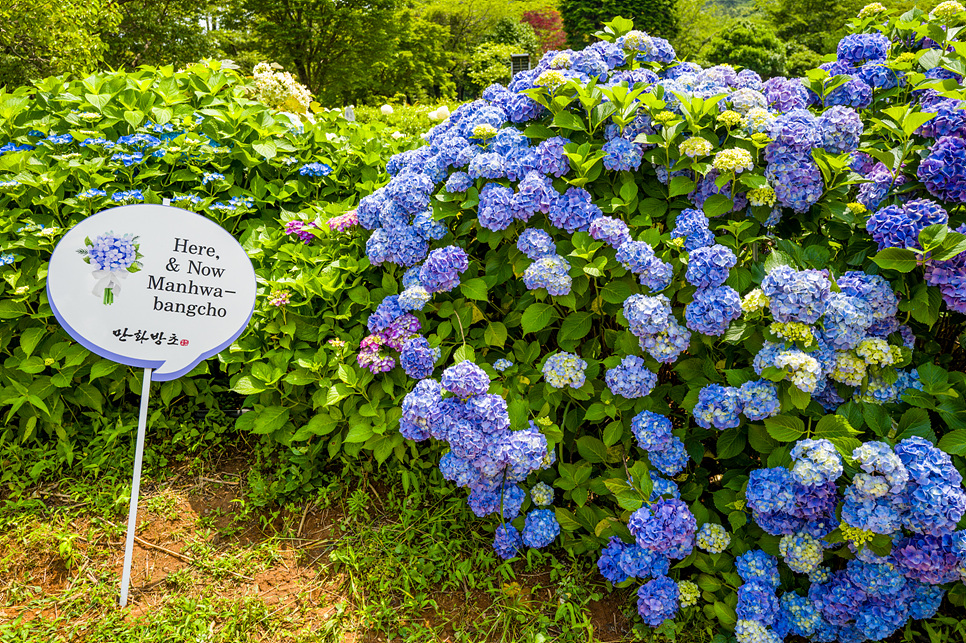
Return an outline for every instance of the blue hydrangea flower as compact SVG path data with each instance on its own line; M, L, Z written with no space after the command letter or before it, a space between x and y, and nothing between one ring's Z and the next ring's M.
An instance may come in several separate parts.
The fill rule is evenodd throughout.
M587 190L577 187L571 187L563 194L558 194L554 197L550 206L548 216L552 225L571 234L579 230L588 231L591 222L602 214L600 208L592 203L592 197Z
M449 246L431 251L420 269L419 279L428 293L447 292L455 288L459 283L459 275L468 268L468 256L464 250L456 246Z
M517 243L517 248L527 257L534 260L555 255L556 251L556 247L550 234L543 230L531 228L527 228L521 233Z
M522 221L526 221L537 212L549 213L550 207L558 193L554 189L550 178L535 171L529 171L517 186L517 191L510 200L510 209L513 217Z
M720 287L701 289L695 292L693 301L686 306L685 315L687 326L693 331L712 336L721 336L726 332L731 322L739 318L742 313L740 296L731 286L718 286Z
M679 590L676 583L666 576L661 576L644 584L638 591L638 612L646 624L652 627L657 627L667 619L674 618L678 610Z
M632 419L631 428L640 448L649 451L660 451L666 449L671 437L672 423L668 417L646 410L641 412Z
M749 420L758 421L777 415L780 411L780 403L776 386L771 382L763 380L745 382L738 388L737 398L742 412Z
M507 560L516 556L523 543L520 534L512 525L504 523L497 526L493 543L493 547L496 552L502 559Z
M625 545L620 553L619 562L620 567L629 577L640 578L651 578L668 574L670 563L669 558L640 547L635 544Z
M757 621L765 625L773 624L778 614L778 601L773 587L759 582L745 582L738 590L738 602L736 608L738 619L746 621Z
M922 181L929 193L941 200L956 203L966 203L966 139L953 136L946 136L939 139L929 150L929 155L922 161L917 172L918 179Z
M713 288L723 285L728 278L730 269L736 265L738 257L728 248L719 244L714 245L699 248L690 253L688 261L688 267L685 277L690 284L699 288Z
M510 361L504 358L500 358L494 362L493 367L498 371L502 372L513 366L513 362Z
M635 241L628 239L617 247L616 260L633 273L636 274L642 274L649 270L655 257L653 249L648 243L641 241Z
M783 559L792 571L799 573L808 574L819 566L822 561L824 552L821 542L805 532L800 532L783 536L778 544Z
M643 150L640 146L624 138L613 138L604 144L602 150L605 154L603 161L604 167L609 170L616 171L629 171L636 170L640 167Z
M624 571L620 564L621 553L629 546L617 537L611 537L607 545L601 551L597 563L598 568L602 576L612 583L617 584L629 579L628 573Z
M398 297L398 303L401 309L405 312L418 310L422 310L427 302L430 300L431 296L422 286L416 285L408 288L401 293Z
M564 352L560 352L548 358L543 367L544 378L553 388L563 388L567 387L580 388L586 380L584 372L587 366L587 362L576 355Z
M472 186L473 182L470 176L464 172L454 172L447 180L445 184L445 190L450 193L460 193L464 192Z
M755 469L751 471L745 494L748 507L758 513L771 513L789 510L794 500L792 492L793 479L790 472L783 467Z
M809 103L808 93L801 79L792 79L781 77L773 77L764 82L762 91L771 107L777 112L784 113L807 107Z
M799 322L812 325L824 314L831 287L827 272L815 270L797 271L788 266L782 265L769 272L762 282L762 291L769 301L769 309L777 322Z
M620 249L625 242L631 242L628 226L623 221L610 217L602 216L596 218L590 223L589 232L592 238L599 241L603 241L615 249Z
M715 241L714 235L710 232L708 219L702 211L693 209L684 209L676 216L675 223L672 233L672 238L685 238L685 249L691 252L701 247L713 245Z
M134 239L130 234L119 236L110 233L97 236L87 248L86 253L92 267L102 271L119 272L129 269L137 260L137 249L134 243ZM14 255L9 255L12 259Z
M332 171L332 167L326 164L318 162L314 162L303 165L299 170L299 174L302 176L323 177L329 175Z
M843 472L841 456L830 441L823 439L817 440L805 439L797 442L791 450L791 456L794 462L792 470L792 475L798 483L807 486L815 486L829 482L834 482Z
M714 384L710 384L702 388L699 392L698 401L693 410L693 416L697 424L703 428L710 429L714 428L720 430L736 427L740 424L740 406L737 389Z
M413 219L412 226L418 235L427 241L438 240L444 238L448 231L445 225L440 221L434 219L431 212L427 211L419 212Z
M569 273L570 265L564 258L558 255L539 258L524 270L523 281L528 290L534 290L544 287L551 296L562 296L570 293L572 285L572 278Z
M568 173L570 169L570 161L564 154L564 146L570 142L568 139L558 136L543 141L536 147L536 169L542 174L560 177Z
M657 375L647 368L643 359L633 355L628 355L622 360L621 364L606 371L605 381L612 394L630 398L646 397L657 384Z
M497 183L487 183L480 192L480 199L478 209L478 219L481 226L493 231L498 231L506 229L514 219L510 206L510 202L514 195L512 188L505 187Z
M490 382L489 378L481 368L472 362L468 361L463 361L444 370L441 382L442 388L452 393L461 399L465 399L486 393Z
M672 477L677 475L685 469L690 459L682 440L676 436L672 435L665 446L659 450L652 450L649 455L650 462L656 469L665 475Z
M441 356L441 351L439 347L431 347L426 339L422 337L416 337L405 341L400 356L400 364L408 376L414 379L424 379L431 375L435 364Z
M747 583L758 583L776 589L780 583L776 558L759 549L750 550L736 559L737 574Z
M541 548L550 544L560 534L560 527L553 510L549 509L534 509L526 516L524 529L522 535L522 541L527 547Z
M857 151L860 138L864 128L860 117L854 109L841 106L836 106L828 109L820 115L817 122L822 139L822 147L831 154L838 154Z

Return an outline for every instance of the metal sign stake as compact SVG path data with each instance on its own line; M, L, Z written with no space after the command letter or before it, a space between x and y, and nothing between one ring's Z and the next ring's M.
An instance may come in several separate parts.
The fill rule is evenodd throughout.
M120 593L120 607L125 607L127 603L132 563L133 551L137 521L138 501L146 428L152 368L145 368L143 380L134 466L125 549L125 554Z

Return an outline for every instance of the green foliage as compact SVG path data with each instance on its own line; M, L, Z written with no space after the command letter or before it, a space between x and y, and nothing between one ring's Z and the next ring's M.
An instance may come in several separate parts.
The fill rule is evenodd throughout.
M765 78L784 75L786 71L785 45L776 36L775 32L766 24L742 20L731 24L729 28L721 31L711 40L702 54L707 60L719 64L725 63L737 67L755 70Z
M116 3L100 0L77 2L70 0L6 0L0 8L0 86L12 87L36 78L72 71L90 70L101 61L107 46L100 37L101 31L113 29L120 18Z
M670 39L678 34L678 26L676 8L676 0L560 0L559 7L568 40L568 45L574 49L582 48L591 42L594 33L600 29L604 22L616 16L624 16L634 21L636 28L652 35Z
M316 94L324 104L349 103L366 94L372 82L371 70L375 64L389 57L394 48L396 35L403 26L397 21L396 0L291 0L281 3L271 0L240 0L244 19L249 20L260 39L264 50L296 73L300 81Z
M227 352L197 367L190 376L155 386L150 423L153 431L176 431L197 412L207 419L182 437L196 447L225 425L225 415L246 406L254 411L240 415L238 426L276 444L302 444L294 453L307 465L317 460L318 436L328 436L332 454L339 451L346 419L357 415L365 399L346 395L365 390L371 379L343 362L344 350L326 343L330 338L357 341L372 302L382 291L360 287L368 267L359 240L326 230L325 220L352 208L359 196L373 191L387 179L383 168L389 156L411 144L411 138L393 139L384 123L349 122L338 111L319 111L312 122L281 114L251 100L251 82L215 62L176 72L170 67L128 73L96 74L81 80L53 78L0 95L0 137L37 149L0 155L0 206L6 214L0 231L0 252L14 261L2 266L0 348L6 357L0 369L0 411L5 419L0 444L22 443L48 446L54 452L43 462L4 465L4 472L24 466L39 476L58 462L70 462L93 441L107 447L135 427L139 373L93 355L67 337L53 318L44 287L47 259L60 236L78 220L113 205L109 195L136 188L150 204L178 195L193 195L199 202L182 206L206 214L237 236L252 258L259 281L259 302L248 330ZM128 165L113 155L126 148L77 144L100 136L112 141L139 132L161 137L160 154ZM284 232L284 223L296 219L321 226L308 246ZM334 171L326 178L302 177L297 170L308 162L327 163ZM268 295L275 290L290 291L293 303L281 309L267 304ZM71 144L39 143L35 132L69 134ZM234 198L252 201L227 211L208 207ZM108 195L89 199L78 196L89 189L103 189ZM378 400L394 391L383 384L369 398ZM388 424L392 413L380 408L371 415ZM104 464L100 456L84 463L93 470ZM219 173L225 178L201 183L206 173ZM292 478L296 489L306 480Z
M105 49L104 62L114 68L133 69L140 65L162 66L169 64L179 67L214 55L216 47L214 38L209 37L203 24L209 10L208 6L195 0L145 0L145 1L118 3L121 18L117 28L102 33Z
M477 47L471 59L467 75L477 92L494 83L507 84L511 78L511 55L525 52L516 46L492 43L484 43Z
M484 42L507 45L517 48L520 53L526 53L531 56L531 60L535 62L541 56L540 46L535 31L530 24L523 22L518 22L506 16L498 21L490 32L484 36Z

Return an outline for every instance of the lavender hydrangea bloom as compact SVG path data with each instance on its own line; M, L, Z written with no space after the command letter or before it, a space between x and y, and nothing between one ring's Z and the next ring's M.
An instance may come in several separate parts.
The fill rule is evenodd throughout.
M781 77L773 77L764 83L762 90L770 106L778 112L784 113L807 107L809 102L807 91L801 80Z
M672 435L663 449L651 451L649 457L652 466L665 475L671 477L675 476L684 471L690 461L690 457L687 452L684 444L682 440L676 436Z
M825 312L831 286L827 273L823 271L813 270L797 271L788 266L782 265L769 272L762 282L762 291L769 300L769 309L776 320L782 322L799 322L813 325Z
M400 364L408 376L414 379L424 379L431 375L436 361L440 358L441 352L438 347L430 347L429 343L424 337L416 337L404 342L400 357Z
M966 139L954 136L946 136L939 139L930 149L930 153L920 165L917 174L919 180L923 182L928 192L940 200L958 203L966 203Z
M838 154L855 151L858 147L859 141L864 128L860 117L854 109L841 106L835 106L825 111L818 119L818 125L822 140L822 146L827 151L833 154Z
M657 553L663 553L671 557L684 557L675 555L686 549L689 553L694 541L694 535L697 527L695 518L683 501L676 499L658 501L652 505L643 507L632 514L628 522L628 528L639 546Z
M517 247L524 255L533 260L536 260L544 257L553 256L556 252L556 247L550 234L540 229L528 228L521 233L517 243Z
M585 189L571 186L564 194L557 194L550 206L548 217L555 227L566 230L570 235L579 230L588 230L591 222L602 214L600 208L592 203L591 194Z
M489 377L479 366L469 361L463 361L446 369L443 373L441 382L442 388L463 399L469 398L476 395L483 395L489 387Z
M739 318L742 314L740 298L737 292L729 286L721 286L714 288L708 288L699 290L695 293L693 301L686 306L685 315L688 328L693 331L712 336L721 336L726 332L731 322Z
M730 269L737 264L737 256L728 248L719 244L699 248L690 253L688 267L685 277L689 283L699 288L714 288L722 285L728 278Z
M782 466L774 468L756 469L750 473L745 494L748 506L756 513L771 513L779 511L788 511L791 507L794 500L792 493L792 477L790 472Z
M420 269L419 279L425 289L430 293L447 292L455 288L459 283L459 275L468 268L468 256L464 250L456 246L448 246L443 248L433 250L428 256Z
M638 613L649 626L656 627L667 619L672 618L677 614L679 597L680 593L677 584L665 575L647 582L638 591Z
M723 429L737 427L740 422L739 414L740 408L737 389L714 384L710 384L702 388L699 392L698 401L693 410L693 416L697 424L703 428L723 430Z
M890 44L887 37L879 33L872 34L851 34L846 36L839 41L837 49L837 59L857 67L867 62L881 62L886 60Z
M911 249L920 249L919 234L923 229L931 225L948 223L948 213L937 203L927 199L910 200L902 206L892 205L878 210L869 217L866 227L872 237L878 244L880 250L892 247Z
M619 249L625 242L629 242L633 243L630 238L628 226L622 221L611 217L602 216L596 218L590 223L589 232L592 238L599 241L603 241L615 249Z
M560 533L560 527L552 509L535 509L527 515L522 536L523 544L535 548L541 548L550 544Z
M629 546L617 537L611 537L607 545L601 551L597 562L598 568L602 576L612 583L617 584L629 579L629 574L621 567L620 563L621 555Z
M634 355L627 355L619 365L606 371L605 381L612 394L632 399L647 396L657 384L657 375L647 369L643 359Z

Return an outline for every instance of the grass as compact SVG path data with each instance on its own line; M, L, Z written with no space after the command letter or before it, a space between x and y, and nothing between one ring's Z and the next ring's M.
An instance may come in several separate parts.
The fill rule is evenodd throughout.
M216 458L210 453L147 472L142 489L129 607L116 607L126 521L126 493L121 470L97 479L65 477L0 497L0 642L101 641L175 642L266 641L304 642L433 641L581 642L651 640L652 634L629 617L634 610L633 589L608 591L590 557L571 558L562 551L530 551L525 557L504 564L489 547L494 523L476 518L467 509L463 492L446 483L433 468L405 471L401 465L368 475L358 466L333 467L309 497L286 504L265 495L274 474L242 457ZM683 643L703 643L711 638L699 629L686 632L683 626L675 638Z

